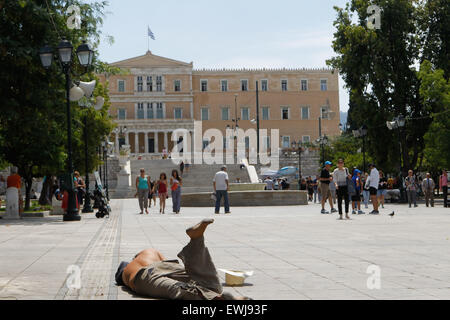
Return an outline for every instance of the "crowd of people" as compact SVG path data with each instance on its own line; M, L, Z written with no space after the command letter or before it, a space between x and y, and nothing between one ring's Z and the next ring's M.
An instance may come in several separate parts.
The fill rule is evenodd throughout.
M446 170L442 170L442 174L439 178L439 184L437 185L432 178L430 173L427 173L425 179L414 174L413 170L408 170L408 176L402 181L396 178L388 177L373 164L369 165L369 172L362 172L357 167L351 170L346 167L343 159L339 159L335 170L331 172L332 162L326 161L318 179L313 179L309 177L300 181L300 190L307 190L308 194L308 200L315 203L317 199L322 205L321 213L326 214L338 212L341 220L345 211L345 219L350 219L349 213L351 204L352 214L366 214L361 208L361 201L367 210L370 201L374 209L368 214L379 214L379 207L384 208L385 200L388 190L399 189L403 188L406 192L409 207L418 207L417 201L418 195L424 195L425 203L427 207L434 207L434 199L436 187L443 193L444 203L444 207L448 207L448 175ZM324 210L327 200L329 203L331 211ZM337 203L338 210L334 207ZM344 208L341 206L344 201Z

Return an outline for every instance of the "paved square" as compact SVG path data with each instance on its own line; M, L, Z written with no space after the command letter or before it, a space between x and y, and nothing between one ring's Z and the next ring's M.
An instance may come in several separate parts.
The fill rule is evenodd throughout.
M129 260L139 251L148 247L158 248L168 258L174 258L188 240L184 230L206 216L217 219L206 231L206 241L217 268L255 271L254 276L247 279L244 287L224 289L258 299L450 299L450 210L442 207L427 208L422 204L419 208L408 209L406 205L386 205L379 216L365 215L353 216L351 221L337 221L337 215L321 215L319 206L232 208L232 215L213 215L213 208L183 208L180 215L169 213L160 216L158 208L151 208L151 215L139 215L137 200L112 200L113 213L109 219L96 219L93 214L84 214L81 222L63 223L61 217L31 218L13 222L0 220L0 299L142 299L114 285L113 276L120 260ZM381 289L367 288L367 268L372 265L379 266L381 273ZM67 274L67 269L71 264L80 267L81 287L68 289L66 282L74 284L77 274L77 267ZM395 210L393 219L387 215Z

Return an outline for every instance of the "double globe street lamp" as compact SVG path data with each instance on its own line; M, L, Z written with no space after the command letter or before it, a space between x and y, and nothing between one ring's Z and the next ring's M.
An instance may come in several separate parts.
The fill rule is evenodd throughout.
M394 121L387 121L386 123L387 127L389 130L393 130L398 129L399 151L399 170L400 174L399 179L400 179L399 184L400 186L401 198L404 202L406 198L406 196L403 187L403 174L402 155L403 153L402 148L401 131L404 126L405 128L406 121L405 117L403 115L399 115L392 120Z
M299 180L303 179L302 178L301 158L301 157L303 149L303 144L300 140L297 142L294 140L291 144L293 149L298 153L298 164Z
M71 112L70 107L71 78L73 50L72 44L66 40L62 40L57 47L58 56L57 56L66 79L66 97L67 119L67 128L68 142L67 146L68 150L68 161L67 165L68 173L64 180L64 188L68 193L67 211L63 218L64 221L80 221L81 217L78 213L76 195L76 191L74 186L72 152ZM94 53L91 49L88 44L84 42L77 49L76 53L80 64L84 69L84 73L87 73L88 69L92 64ZM40 59L43 67L49 69L52 64L54 56L54 51L50 46L46 45L40 50Z

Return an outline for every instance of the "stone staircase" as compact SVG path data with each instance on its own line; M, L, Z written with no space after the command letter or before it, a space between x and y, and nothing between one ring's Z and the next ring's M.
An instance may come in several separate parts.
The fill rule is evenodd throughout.
M183 193L213 192L213 179L216 172L220 171L222 165L208 165L204 164L200 165L195 165L191 164L188 171L185 170L183 178ZM246 169L245 168L241 170L239 165L234 165L227 165L227 170L229 177L231 183L235 183L238 177L241 183L251 183Z

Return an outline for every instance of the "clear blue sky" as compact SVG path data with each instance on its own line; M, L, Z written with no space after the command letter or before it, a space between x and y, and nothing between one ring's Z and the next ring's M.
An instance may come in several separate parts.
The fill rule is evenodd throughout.
M194 61L194 68L250 67L326 67L325 60L334 55L331 45L334 30L333 23L336 16L333 5L344 7L347 0L188 0L110 0L102 32L115 38L113 46L103 39L100 49L100 58L108 63L145 54L148 45L147 24L156 36L156 41L150 40L150 50L155 54L187 62ZM341 111L348 111L348 95L341 80L340 101Z

